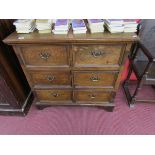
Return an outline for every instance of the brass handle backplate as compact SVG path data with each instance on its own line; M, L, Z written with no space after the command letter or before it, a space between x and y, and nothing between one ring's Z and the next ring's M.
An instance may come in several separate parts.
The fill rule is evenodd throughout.
M97 58L95 57L99 57L102 56L106 53L102 51L91 51L90 53L93 57Z
M54 94L50 94L54 97L57 97L61 95L57 93L52 93Z
M90 77L90 80L94 82L96 82L100 80L101 79L97 76L94 76Z
M41 52L39 55L41 59L45 60L49 60L48 59L51 55L49 53L45 52Z
M49 81L53 81L55 78L55 76L53 76L49 75L48 77L47 75L47 80Z
M88 96L92 99L96 98L96 95L94 94L89 94Z

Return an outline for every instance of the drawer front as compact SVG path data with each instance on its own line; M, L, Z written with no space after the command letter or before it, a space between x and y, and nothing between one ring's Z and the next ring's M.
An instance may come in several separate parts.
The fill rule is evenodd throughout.
M74 66L78 66L95 67L104 67L108 65L119 65L121 62L121 56L123 52L123 47L125 46L117 44L119 45L98 45L78 46L73 46L74 60Z
M63 46L28 46L30 47L25 46L23 47L21 47L21 51L23 60L26 66L55 66L60 67L64 66L65 67L69 66L68 56L69 56L68 52L67 47Z
M104 103L102 102L107 103L108 103L112 101L114 93L115 92L105 91L99 91L91 90L85 91L79 90L78 92L78 90L74 92L76 102L78 103L79 102L88 103L86 102L93 103L97 102L101 103L99 102Z
M38 99L42 102L45 101L45 102L48 101L46 102L51 101L69 101L71 100L72 92L69 90L58 90L54 89L56 90L36 90L36 94Z
M29 73L31 76L33 83L33 84L38 85L67 85L71 86L71 76L69 71L29 71Z
M114 88L115 84L115 82L118 76L118 72L116 71L103 71L99 72L98 70L98 72L92 71L89 71L85 72L74 72L74 83L75 87L85 86L100 87L105 87Z

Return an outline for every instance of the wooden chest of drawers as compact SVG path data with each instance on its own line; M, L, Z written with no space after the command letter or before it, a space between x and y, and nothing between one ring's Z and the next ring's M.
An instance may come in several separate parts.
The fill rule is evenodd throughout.
M14 33L4 40L5 43L12 45L20 62L21 65L29 83L35 95L37 100L36 104L39 108L54 105L78 105L101 106L107 109L112 110L114 106L114 99L118 88L120 83L120 78L123 68L124 59L129 51L130 47L133 42L139 40L135 34L124 34L126 33L118 34L103 33L95 34L89 34L73 35L71 32L67 35L39 34L36 32L29 34L20 34Z

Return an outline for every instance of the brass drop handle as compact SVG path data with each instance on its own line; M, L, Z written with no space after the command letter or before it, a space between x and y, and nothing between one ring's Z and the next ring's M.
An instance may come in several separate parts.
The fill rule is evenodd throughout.
M39 55L41 59L45 60L49 60L48 59L51 55L49 53L45 52L41 52Z
M94 82L96 82L100 80L101 79L97 76L94 76L90 77L90 80Z
M99 51L91 51L90 54L94 57L99 57L105 54L105 52Z
M53 97L57 97L61 95L57 93L53 93L52 95Z
M88 96L92 99L96 98L96 95L94 94L89 94Z
M49 81L53 81L55 78L55 76L53 76L49 75L48 77L47 75L47 80Z

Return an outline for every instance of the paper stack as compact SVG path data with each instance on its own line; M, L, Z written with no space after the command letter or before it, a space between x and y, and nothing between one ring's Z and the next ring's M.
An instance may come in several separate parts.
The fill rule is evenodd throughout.
M88 26L90 30L91 34L92 33L104 32L104 20L102 19L88 19Z
M106 19L105 21L105 25L108 30L112 33L120 33L124 31L124 24L123 26L124 23L122 19Z
M29 33L34 31L35 27L35 20L33 19L19 19L17 20L12 24L15 25L17 33Z
M36 22L36 28L37 28L39 33L51 33L52 25L52 19L37 19Z
M136 32L137 30L138 23L137 23L135 19L123 19L124 23L124 32Z
M79 19L73 19L72 21L72 25L73 33L76 34L86 33L87 29L85 24L84 21L85 20Z
M55 34L67 34L69 30L69 20L67 19L57 19L55 23L55 26L53 31L51 31Z

